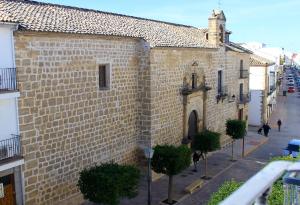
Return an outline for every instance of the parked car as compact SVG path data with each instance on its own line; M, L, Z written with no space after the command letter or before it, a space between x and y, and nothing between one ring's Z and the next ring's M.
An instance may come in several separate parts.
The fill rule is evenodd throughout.
M294 93L295 92L295 88L292 86L291 85L288 89L288 93Z
M299 155L300 149L300 140L296 139L293 139L289 141L288 146L284 149L283 150L283 155L286 156L290 155L295 158Z

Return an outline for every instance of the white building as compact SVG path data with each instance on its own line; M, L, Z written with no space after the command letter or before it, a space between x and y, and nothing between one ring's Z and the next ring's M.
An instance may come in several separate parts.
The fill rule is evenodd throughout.
M4 23L0 23L0 76L0 204L23 204L22 183L21 165L24 164L21 149L18 122L18 99L19 95L16 74L15 58L14 53L13 31L17 28L16 24Z
M249 88L251 97L251 100L249 104L249 125L256 126L260 126L262 123L267 122L270 115L276 104L276 80L277 76L276 75L276 67L275 63L269 60L257 55L252 54L250 58Z

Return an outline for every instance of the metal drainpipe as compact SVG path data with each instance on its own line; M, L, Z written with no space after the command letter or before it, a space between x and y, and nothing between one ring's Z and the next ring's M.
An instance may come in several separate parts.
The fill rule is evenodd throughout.
M202 125L202 129L205 130L206 128L206 105L207 95L207 91L205 87L206 84L205 77L203 74L203 82L204 86L203 97L203 116L202 114L203 118L202 123L203 123Z
M268 110L267 112L268 107L267 105L268 89L268 65L266 62L265 67L265 88L263 94L264 95L263 98L263 110L262 115L263 123L266 123L267 121L267 115L266 117Z

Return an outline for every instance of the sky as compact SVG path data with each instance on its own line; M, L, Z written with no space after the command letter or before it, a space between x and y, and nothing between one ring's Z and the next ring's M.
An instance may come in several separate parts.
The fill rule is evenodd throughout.
M225 27L233 33L230 37L231 41L240 43L251 42L261 42L267 44L268 47L279 47L283 48L287 51L296 52L300 53L300 0L83 0L36 0L40 1L99 10L122 14L153 19L194 26L201 28L207 28L208 19L213 9L223 9L227 20Z

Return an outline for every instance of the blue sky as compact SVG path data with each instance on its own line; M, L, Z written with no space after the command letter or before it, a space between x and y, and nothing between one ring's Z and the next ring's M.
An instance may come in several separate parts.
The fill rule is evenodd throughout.
M225 13L227 20L227 29L232 30L231 40L237 42L249 42L254 41L266 43L269 47L283 47L287 50L295 52L300 52L300 0L221 0L221 8ZM213 9L218 7L218 0L83 0L39 0L45 2L61 4L94 9L135 16L148 18L177 23L190 25L202 28L207 27L207 20Z

